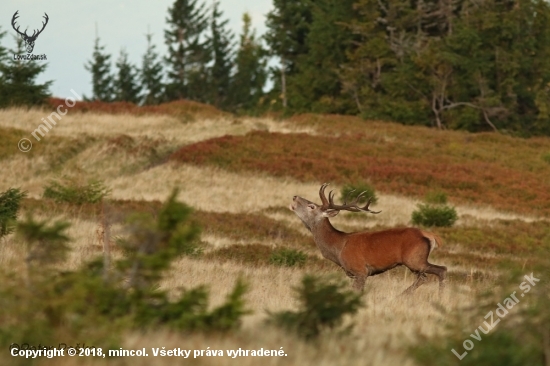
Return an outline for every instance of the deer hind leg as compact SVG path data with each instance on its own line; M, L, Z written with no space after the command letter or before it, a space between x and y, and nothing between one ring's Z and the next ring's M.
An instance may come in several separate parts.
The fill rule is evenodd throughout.
M355 291L359 292L363 292L367 276L361 275L353 277L353 284L352 286Z
M445 283L446 279L447 269L445 266L441 266L432 264L429 264L429 266L426 270L425 272L428 273L438 276L439 280L439 295L441 296L442 293L445 287Z
M406 295L411 294L419 287L424 284L427 280L427 275L423 272L416 272L417 277L413 284L402 293L402 295Z

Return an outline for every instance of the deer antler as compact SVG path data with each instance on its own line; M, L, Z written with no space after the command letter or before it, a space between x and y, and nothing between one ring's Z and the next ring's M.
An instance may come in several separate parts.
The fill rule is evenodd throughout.
M43 13L46 14L42 17L45 18L45 22L43 22L43 26L41 30L36 33L36 37L34 33L37 31L35 31L33 32L33 36L30 37L32 38L36 38L45 28L48 22L49 18L47 14L48 13Z
M26 29L24 34L19 31L19 26L16 27L16 20L19 16L18 15L18 11L16 11L13 16L12 18L12 22L11 23L14 30L21 35L25 37L29 37L26 34Z
M358 206L360 199L368 192L366 191L361 192L349 205L345 201L343 205L337 205L333 203L334 195L332 189L329 193L328 201L325 195L324 191L328 183L324 183L321 187L319 192L322 203L322 208L324 212L329 210L334 211L339 211L344 210L354 212L369 212L375 214L382 212L380 211L373 211L368 208L372 200L372 197L370 197L366 205L362 207Z
M324 192L325 188L330 184L328 183L324 183L320 188L319 192L320 198L322 202L322 207L323 207L327 206L328 208L329 203L326 197Z
M38 36L45 28L48 23L49 19L47 13L44 13L45 22L43 22L43 26L41 30L34 30L32 35L31 36L27 35L26 31L23 33L19 31L19 26L16 27L16 21L19 16L17 11L13 14L12 21L12 26L14 30L26 39L31 40L35 40Z

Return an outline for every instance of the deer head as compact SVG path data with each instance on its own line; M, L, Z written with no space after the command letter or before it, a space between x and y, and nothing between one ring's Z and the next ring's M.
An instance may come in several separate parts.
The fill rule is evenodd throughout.
M314 203L308 200L298 196L293 196L293 201L290 206L290 209L295 212L309 230L311 230L318 223L324 219L336 216L340 211L344 210L354 212L367 212L377 214L382 211L373 211L369 209L372 198L369 199L365 206L361 207L359 205L359 200L364 197L366 191L362 192L352 201L349 204L345 202L341 205L336 205L333 200L334 198L334 194L332 190L329 193L328 200L324 192L329 183L325 183L320 187L319 194L322 204L320 205Z
M32 35L31 36L27 35L26 31L23 33L19 31L19 26L16 27L16 20L19 16L18 15L18 11L16 11L12 18L12 26L15 31L19 34L20 34L26 44L26 49L28 53L32 53L34 46L36 40L39 34L43 31L47 24L49 19L48 15L45 12L44 19L45 17L45 22L43 22L43 26L41 30L34 30Z

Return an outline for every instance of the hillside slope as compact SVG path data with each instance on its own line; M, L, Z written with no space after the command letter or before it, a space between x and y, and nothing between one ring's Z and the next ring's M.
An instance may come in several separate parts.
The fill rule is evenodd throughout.
M154 216L174 187L180 188L179 199L195 208L194 219L201 227L202 256L178 260L160 286L174 293L198 285L210 286L213 304L220 304L237 278L246 277L251 287L246 299L253 313L245 318L244 327L235 337L185 336L159 331L152 336L160 346L248 348L286 348L288 359L271 359L273 364L363 364L367 358L375 365L413 365L406 348L423 336L444 334L442 315L431 306L436 301L448 315L474 304L476 295L495 286L502 273L501 264L510 261L530 272L550 249L550 138L522 139L489 133L479 134L444 131L338 116L303 115L284 120L265 118L244 118L214 113L135 113L131 110L114 114L71 111L25 154L17 149L18 139L27 138L48 113L42 110L0 109L0 191L17 186L30 193L23 206L23 214L31 213L37 218L59 218L69 221L72 253L59 268L74 269L102 253L103 213L111 226L111 237L125 237L124 220L135 212ZM449 290L439 300L434 282L420 288L412 302L396 296L411 283L414 276L401 267L368 280L368 292L364 297L365 306L357 316L352 340L329 338L321 349L299 341L280 331L262 332L265 310L276 311L297 307L292 289L306 272L344 277L339 268L322 258L299 219L287 208L293 195L300 195L317 202L319 185L328 180L337 193L343 184L368 181L378 190L380 215L344 213L331 221L342 231L385 228L410 225L411 213L427 192L444 191L460 216L453 228L434 229L446 244L431 255L431 262L449 267ZM92 180L101 180L112 190L104 205L57 203L41 196L50 181L87 183ZM10 235L0 249L1 267L23 272L24 259L20 240ZM302 267L280 268L269 261L271 254L282 247L301 251L308 257ZM151 347L151 336L133 332L125 340L125 348ZM147 364L145 360L128 359L120 364ZM221 364L205 358L201 364ZM253 359L245 359L240 364L255 364ZM158 365L170 364L169 360L157 360ZM222 364L233 364L231 359L224 359ZM118 249L112 255L124 255Z

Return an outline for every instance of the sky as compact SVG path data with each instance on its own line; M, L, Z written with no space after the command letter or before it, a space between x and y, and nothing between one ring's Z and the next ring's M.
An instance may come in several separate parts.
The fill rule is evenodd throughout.
M146 49L146 35L149 27L157 52L163 56L167 53L164 41L164 33L168 9L175 0L158 0L154 1L138 0L129 1L119 0L2 0L0 4L0 32L8 32L2 41L3 46L11 48L15 46L14 36L17 34L11 25L12 15L19 10L17 24L22 32L28 27L27 34L31 35L34 29L40 29L44 20L43 15L47 13L49 20L46 27L36 40L33 54L38 55L45 54L48 61L32 61L47 63L47 70L38 76L37 82L53 81L50 91L54 96L64 98L72 95L71 88L81 95L91 96L91 74L83 67L92 56L96 30L96 23L101 45L105 45L105 51L112 56L112 70L122 47L129 53L129 61L139 66ZM225 18L229 20L228 26L235 35L236 42L242 28L242 14L247 11L252 16L252 23L257 35L265 33L265 16L272 8L272 0L219 0ZM210 7L212 0L201 0Z

